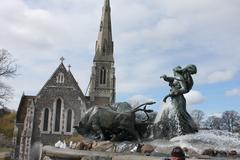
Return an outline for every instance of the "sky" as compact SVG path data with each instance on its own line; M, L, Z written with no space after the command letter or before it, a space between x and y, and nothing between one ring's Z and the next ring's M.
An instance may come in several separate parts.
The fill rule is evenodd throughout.
M149 1L143 0L111 0L112 21L116 75L116 83L117 101L124 101L135 98L142 99L147 98L154 99L157 103L153 108L160 111L163 97L169 93L169 85L159 78L163 73L172 76L172 69L179 65L183 67L189 64L195 64L199 71L193 78L195 83L191 92L186 97L188 104L188 110L199 109L210 115L217 114L229 110L234 110L240 112L240 41L240 0L234 0L153 0ZM95 45L99 29L102 10L103 0L17 0L0 0L0 47L9 51L18 66L17 75L14 79L0 79L14 88L14 96L6 106L16 110L23 92L27 95L36 95L41 88L50 77L60 63L60 57L65 57L64 66L72 65L71 70L81 89L85 94L90 77L92 63L95 52Z

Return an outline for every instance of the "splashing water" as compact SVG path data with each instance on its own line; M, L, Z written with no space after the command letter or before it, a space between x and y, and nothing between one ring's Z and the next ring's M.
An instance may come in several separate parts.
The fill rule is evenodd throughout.
M236 150L239 154L240 150L240 135L238 134L234 134L226 131L214 130L200 130L198 133L181 136L175 137L170 140L170 141L158 139L152 141L151 144L152 144L159 147L168 147L177 146L186 147L194 150L199 153L201 153L206 149L210 149L227 151Z
M171 100L169 100L165 103L160 104L162 105L160 112L158 112L154 122L154 126L153 137L158 138L164 138L169 139L176 136L181 135L182 135L182 130L180 124L180 118L178 113L177 115L177 111L176 108L171 102Z
M166 103L162 102L161 104L162 108L161 109L158 113L156 117L154 122L155 124L159 122L161 119L162 115L165 110L169 110L172 111L173 109L173 105L172 105L170 100L166 100L168 101Z
M186 147L190 149L194 150L200 154L206 149L210 149L227 151L236 150L239 154L240 152L240 134L234 134L226 131L214 130L200 130L198 133L179 136L173 138L168 141L169 140L157 139L154 140L150 143L161 148L166 147L170 147L177 146ZM161 111L159 111L155 119L155 124L156 124L161 121L161 118L164 118L166 112L168 112L168 118L172 118L170 117L175 114L175 110L173 105L172 105L170 100L165 103L162 103L161 106L162 106Z
M198 133L179 136L173 138L169 140L163 139L155 139L150 142L146 142L160 148L165 148L177 146L186 147L195 151L201 154L204 150L209 149L219 150L224 151L230 151L234 150L240 153L240 134L237 133L235 134L226 131L214 130L200 130ZM158 113L155 119L154 123L156 124L161 121L161 118L164 118L164 112L168 112L168 118L171 118L172 115L175 114L175 109L173 105L172 104L170 99L168 99L166 103L161 102L161 109Z

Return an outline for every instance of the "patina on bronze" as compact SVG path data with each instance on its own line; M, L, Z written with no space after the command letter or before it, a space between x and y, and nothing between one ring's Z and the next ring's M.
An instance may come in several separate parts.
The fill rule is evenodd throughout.
M171 98L171 103L174 108L174 115L167 110L163 111L163 113L160 120L155 126L155 137L162 138L168 138L168 139L176 136L199 132L198 131L198 129L195 123L189 114L186 109L186 100L184 96L184 94L189 93L192 88L194 83L193 80L192 75L197 73L197 68L195 65L191 64L183 68L179 66L175 67L173 70L174 77L169 77L165 75L161 76L160 78L169 83L170 88L170 93L164 97L163 102L166 102L167 98Z
M137 107L133 109L131 107L128 103L124 102L115 106L111 107L102 107L96 106L91 108L82 116L78 126L75 126L79 134L92 138L103 140L121 141L126 140L136 140L141 141L143 130L138 130L139 126L146 125L146 130L148 125L146 122L149 118L148 114L154 111L146 109L147 106L156 103L154 102L150 102L142 104ZM137 124L136 121L136 117L135 113L139 111L143 111L146 115L147 119Z

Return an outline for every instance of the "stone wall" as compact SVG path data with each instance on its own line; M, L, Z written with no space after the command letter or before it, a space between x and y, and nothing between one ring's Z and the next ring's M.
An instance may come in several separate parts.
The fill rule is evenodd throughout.
M59 139L64 139L68 136L72 135L74 131L73 126L78 126L79 120L80 122L81 113L86 110L86 101L84 96L82 92L70 71L67 71L63 64L60 65L38 94L36 100L36 108L34 118L34 126L32 144L39 141L43 143L43 145L47 145L56 143ZM58 99L62 100L61 101L61 110L59 127L59 131L54 131L55 120L56 112L56 104ZM66 131L67 121L67 114L68 110L72 110L72 122L71 131L69 132ZM43 131L44 112L45 108L49 110L48 129ZM64 81L60 83L57 78L60 74L64 76Z
M68 109L72 109L74 118L73 126L78 124L80 120L81 110L82 105L80 101L78 99L77 91L74 91L70 89L49 89L44 92L44 93L38 100L36 105L35 120L35 126L34 131L36 136L34 137L34 141L36 141L41 140L45 145L47 141L48 143L46 144L53 144L57 142L56 140L59 140L62 135L68 135L66 134L65 134L66 126L65 128L66 122L66 113ZM58 98L62 98L63 100L63 106L61 114L61 122L60 127L61 125L60 132L58 133L53 133L54 123L54 101ZM45 133L44 134L41 130L41 124L43 115L43 111L46 107L50 109L50 117L49 132ZM37 134L41 132L41 135Z
M66 149L58 149L54 147L46 146L44 146L42 150L42 159L47 160L81 160L79 159L84 160L158 160L161 158L159 157L153 157L141 155L128 154L118 153L105 152L89 151L78 150Z

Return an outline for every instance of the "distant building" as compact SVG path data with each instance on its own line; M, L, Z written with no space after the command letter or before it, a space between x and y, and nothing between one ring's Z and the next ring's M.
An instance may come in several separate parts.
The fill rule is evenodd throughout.
M73 126L78 125L81 115L90 107L94 105L106 105L115 103L115 70L114 65L112 33L111 24L111 9L109 0L105 0L103 10L98 38L96 44L96 51L93 63L90 81L89 96L84 95L73 75L71 72L70 67L67 70L63 62L63 57L60 64L50 78L36 96L32 96L22 95L16 117L16 141L15 158L21 160L28 160L30 152L31 145L39 141L44 145L53 144L57 141L73 134Z

